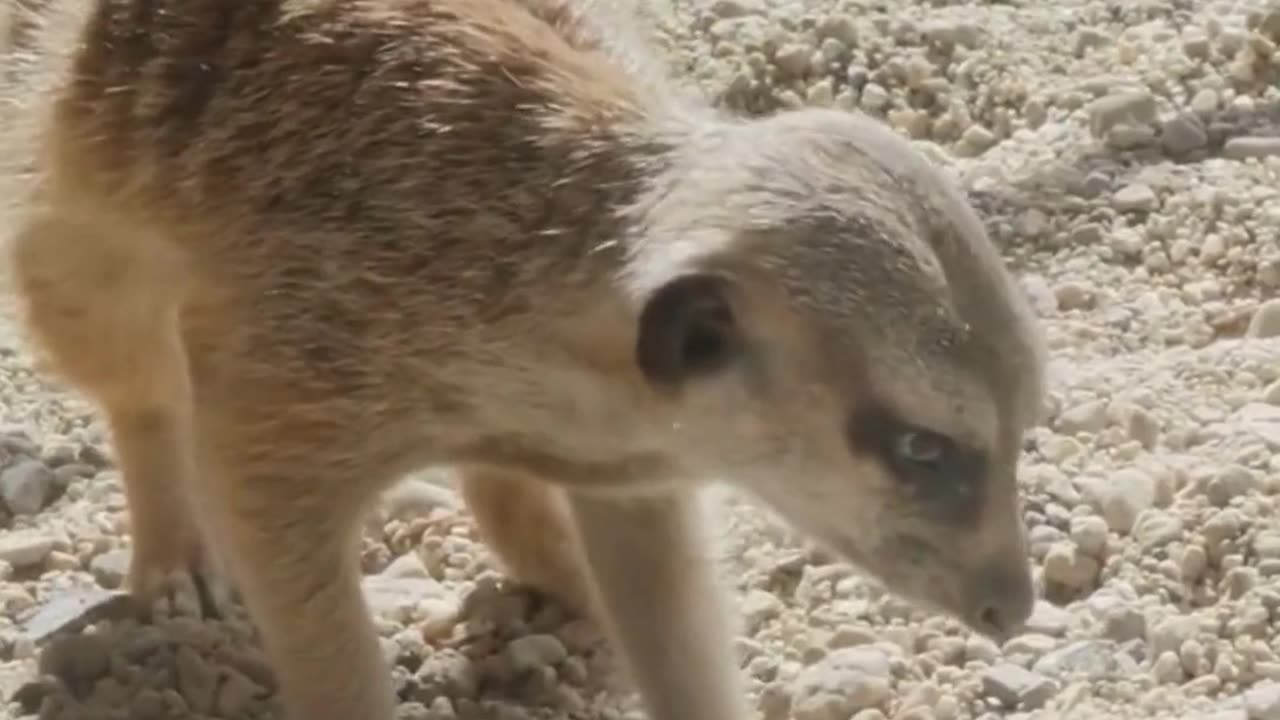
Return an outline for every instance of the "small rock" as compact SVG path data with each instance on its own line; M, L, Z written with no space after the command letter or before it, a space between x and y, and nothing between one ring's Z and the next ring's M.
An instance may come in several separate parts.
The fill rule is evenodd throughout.
M1197 115L1189 112L1172 117L1164 122L1161 129L1161 139L1162 145L1167 152L1175 156L1182 155L1206 147L1208 143L1208 134L1204 124Z
M1205 550L1198 545L1190 545L1184 548L1180 561L1179 570L1184 581L1193 583L1201 577L1207 568L1208 560Z
M1133 530L1139 516L1155 505L1155 481L1148 473L1134 468L1122 468L1105 480L1093 480L1085 485L1085 496L1097 510L1111 530L1123 534L1128 534Z
M758 703L764 720L786 720L791 711L792 701L791 693L786 683L778 682L771 682L761 690Z
M765 10L760 3L747 0L716 0L710 6L711 13L721 18L730 18L739 17L750 14L760 14Z
M796 720L841 720L851 717L851 713L847 711L849 703L836 692L826 691L817 691L792 701L792 717Z
M1145 246L1145 242L1142 236L1132 228L1120 228L1113 231L1111 246L1115 252L1127 257L1135 257L1141 254Z
M961 137L961 142L971 150L973 154L981 154L995 145L998 141L996 135L986 128L978 124L974 124L967 128L963 133Z
M1247 468L1237 465L1231 465L1216 473L1209 481L1206 486L1206 494L1211 503L1218 507L1226 507L1232 499L1247 494L1256 488L1257 484L1252 472Z
M41 454L40 446L36 443L22 430L7 429L0 431L0 449L14 456L29 458L38 458Z
M1057 421L1057 425L1060 432L1071 435L1083 433L1097 433L1106 427L1107 421L1106 411L1107 403L1102 400L1093 400L1078 404L1062 412Z
M14 515L33 515L39 513L57 494L57 480L53 471L40 461L32 459L23 459L0 472L0 497Z
M810 59L812 55L812 49L807 45L799 43L790 43L779 48L774 56L774 62L788 77L797 78L804 76L810 67Z
M1103 137L1110 130L1123 123L1142 125L1153 124L1158 116L1154 95L1144 90L1116 92L1094 100L1085 106L1085 111L1089 118L1090 130L1095 137Z
M1265 9L1265 13L1259 19L1256 31L1273 40L1280 41L1280 5L1273 0L1270 2L1262 4Z
M1079 677L1091 679L1100 679L1115 673L1118 667L1116 658L1117 646L1114 642L1103 640L1079 640L1047 653L1034 663L1032 670L1043 675L1064 679Z
M837 629L827 640L827 648L833 649L874 644L879 638L875 632L868 628L853 626L845 626Z
M1094 289L1085 283L1068 281L1057 285L1054 289L1054 293L1058 306L1065 310L1092 308L1096 302L1096 293Z
M1280 720L1280 682L1268 680L1256 684L1244 693L1244 699L1248 720Z
M520 672L526 672L558 664L569 655L565 646L557 637L547 634L520 636L509 643L506 652L513 670Z
M1079 552L1072 542L1060 542L1053 545L1049 550L1044 560L1044 576L1046 581L1056 583L1073 592L1082 590L1092 586L1097 577L1100 567L1096 559Z
M440 696L471 699L476 696L482 678L477 664L454 649L436 649L427 657L423 658L423 663L415 673L415 679L419 686L419 692L414 694L419 701L430 701ZM570 664L566 661L565 668Z
M1178 653L1185 642L1194 638L1199 630L1195 619L1189 616L1172 616L1157 622L1151 629L1148 640L1152 653L1157 656L1162 653L1167 652Z
M1103 609L1101 614L1102 628L1103 634L1109 639L1118 643L1122 643L1145 637L1147 632L1146 618L1140 610L1127 603L1114 603Z
M431 579L430 572L417 552L409 552L395 558L380 573L383 577L395 579Z
M1101 557L1106 546L1108 534L1108 525L1104 519L1095 515L1071 518L1070 531L1071 539L1080 551L1093 557Z
M1016 707L1020 705L1027 709L1035 709L1043 706L1057 689L1053 681L1039 674L1011 663L1000 663L982 672L981 679L984 694L995 698L1008 707Z
M395 710L395 720L434 720L431 713L430 709L426 706L419 702L405 702L399 704Z
M806 101L809 105L822 106L829 106L833 104L835 96L833 85L830 79L826 78L816 83L809 87L806 93Z
M1180 684L1185 678L1183 667L1178 655L1171 651L1166 651L1158 655L1152 666L1152 674L1157 683L1166 685L1173 684Z
M938 720L938 716L934 710L927 706L916 705L896 712L893 716L893 720Z
M850 46L855 45L858 40L857 27L852 17L844 14L834 14L823 17L818 23L815 29L817 36L821 39L833 39Z
M1003 655L1008 656L1024 655L1033 658L1038 658L1051 651L1058 645L1058 640L1052 636L1036 633L1027 633L1010 639L1003 647Z
M935 720L955 720L961 716L960 702L954 694L944 692L939 698L934 710Z
M741 612L744 623L750 632L756 632L763 624L779 615L784 609L784 604L776 595L759 589L751 589L741 601Z
M862 108L874 111L883 109L889 104L891 97L886 89L876 83L872 82L867 84L862 91L860 105Z
M38 530L20 529L0 531L0 560L16 568L25 568L43 563L56 543L54 538Z
M265 690L259 685L244 675L230 668L221 668L222 681L219 686L215 701L215 715L221 717L241 717L251 707L255 700L265 695Z
M1125 123L1121 123L1110 129L1106 134L1105 143L1108 147L1118 150L1133 150L1154 145L1157 139L1155 128L1147 125L1136 125Z
M1114 208L1122 212L1148 212L1157 208L1159 198L1150 186L1140 183L1135 183L1122 188L1115 193L1112 198L1112 204Z
M1089 222L1077 226L1072 229L1069 235L1070 244L1074 246L1092 246L1101 243L1105 236L1103 228L1099 223Z
M93 557L89 564L89 571L94 577L98 584L107 589L114 589L121 588L128 573L131 561L131 551L127 549L118 549L109 551Z
M1000 648L992 641L984 637L973 635L965 640L964 658L969 661L976 661L988 664L994 661L1000 655Z
M1262 402L1274 405L1280 405L1280 379L1267 386L1263 391L1261 398Z
M1089 50L1105 47L1111 44L1113 40L1111 36L1102 30L1092 27L1083 27L1075 34L1074 52L1077 57L1084 57Z
M1148 551L1162 547L1180 538L1183 532L1183 525L1181 519L1176 515L1161 509L1149 508L1141 513L1134 525L1132 534L1142 548Z
M425 578L396 578L377 575L363 577L362 586L372 614L387 616L401 622L408 622L418 604L424 600L448 596L448 591L437 581Z
M793 717L797 720L842 720L861 710L880 705L891 697L889 658L880 649L868 647L853 647L834 650L817 663L801 671L793 683Z
M980 27L972 23L960 22L939 19L925 24L921 29L922 34L931 42L942 45L957 45L967 47L974 47L982 40L983 33Z
M1253 338L1268 338L1280 336L1280 299L1273 299L1262 303L1255 311L1246 330L1246 336Z
M100 678L106 676L110 668L112 649L108 638L97 634L77 634L55 637L41 654L38 661L40 674L56 676L73 688L89 688Z
M1256 555L1261 559L1280 559L1280 531L1272 530L1263 530L1254 537L1252 544L1253 549Z
M1192 28L1187 30L1183 37L1182 42L1183 51L1189 58L1197 60L1205 60L1209 59L1211 48L1211 44L1210 40L1206 34L1198 29Z
M381 504L388 518L402 519L425 515L437 509L458 509L462 502L454 491L447 487L449 480L448 476L438 476L434 470L420 473L405 480L389 488L381 497Z
M1021 277L1021 283L1025 293L1039 316L1049 317L1057 313L1059 306L1058 301L1048 283L1043 276L1032 274Z
M1127 415L1126 429L1129 436L1147 450L1153 449L1158 442L1161 430L1159 421L1146 409L1138 407L1132 409Z
M1056 637L1064 635L1069 627L1072 619L1071 614L1066 610L1045 600L1037 600L1033 608L1032 614L1025 623L1025 628L1027 632L1043 634Z
M80 447L78 454L78 461L99 470L110 468L114 465L111 457L108 452L98 445L88 444Z
M1237 418L1245 422L1280 422L1280 409L1272 405L1258 402L1247 402L1233 413L1233 418Z
M1204 656L1204 646L1195 640L1189 640L1184 642L1179 652L1180 661L1186 674L1192 677L1204 674L1208 669Z
M1021 216L1018 223L1019 233L1029 238L1038 238L1044 236L1047 232L1049 228L1050 219L1044 212L1037 208L1028 208Z
M120 619L132 616L136 607L133 598L126 593L87 587L86 588L66 590L45 598L43 603L31 614L23 618L22 626L26 637L33 642L40 643L60 633L77 631L85 625L104 619Z
M1202 531L1211 547L1217 547L1224 541L1234 538L1239 532L1244 522L1243 518L1238 510L1233 508L1226 508L1215 513L1204 523Z
M1189 103L1190 110L1201 117L1206 117L1210 116L1218 111L1220 104L1219 93L1211 88L1202 88L1193 95Z
M200 714L208 714L214 711L219 677L213 666L188 645L179 645L174 656L174 664L178 688L190 708Z
M1245 136L1228 139L1224 144L1222 150L1222 155L1228 159L1240 160L1280 156L1280 136L1249 137Z

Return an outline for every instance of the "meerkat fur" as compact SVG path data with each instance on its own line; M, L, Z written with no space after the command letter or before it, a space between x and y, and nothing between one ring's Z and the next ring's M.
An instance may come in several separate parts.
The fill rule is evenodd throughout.
M0 177L9 269L33 346L55 374L96 404L109 427L128 502L132 543L129 589L144 600L172 593L176 579L227 574L260 629L289 720L391 720L394 697L359 581L355 539L365 510L397 479L425 465L454 467L481 534L510 573L599 618L653 720L738 720L749 716L729 639L736 630L709 561L701 489L721 481L751 497L899 593L995 637L1017 630L1033 599L1015 476L1022 436L1041 408L1043 348L1027 306L964 198L908 144L877 122L853 113L809 108L751 120L730 117L665 80L645 53L614 37L610 7L543 0L0 0Z

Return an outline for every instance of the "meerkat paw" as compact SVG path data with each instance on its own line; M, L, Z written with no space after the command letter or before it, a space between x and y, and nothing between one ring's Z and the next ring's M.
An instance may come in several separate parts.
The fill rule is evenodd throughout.
M210 557L199 545L182 553L170 552L163 553L141 551L136 548L131 560L127 583L129 593L147 608L153 618L164 618L182 616L209 619L221 619L229 616L238 602L238 592L227 574Z

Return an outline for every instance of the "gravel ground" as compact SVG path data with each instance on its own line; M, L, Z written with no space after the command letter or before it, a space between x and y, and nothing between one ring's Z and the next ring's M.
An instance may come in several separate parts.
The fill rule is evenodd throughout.
M888 0L676 0L656 7L675 62L719 101L746 114L809 103L862 108L910 136L967 187L1042 315L1053 349L1051 419L1028 440L1023 477L1040 601L1029 632L998 647L944 619L921 614L801 541L768 515L727 498L725 565L746 616L739 647L756 704L764 720L950 720L962 718L1203 718L1207 720L1280 720L1280 299L1280 5L1261 0L1019 0L973 3ZM11 716L66 720L277 719L270 675L245 618L200 619L181 603L147 623L116 589L129 557L120 486L98 423L83 402L38 379L5 320L0 342L0 688ZM363 541L367 583L396 673L403 720L639 717L594 628L548 602L504 583L465 515L446 492L410 484L391 495Z

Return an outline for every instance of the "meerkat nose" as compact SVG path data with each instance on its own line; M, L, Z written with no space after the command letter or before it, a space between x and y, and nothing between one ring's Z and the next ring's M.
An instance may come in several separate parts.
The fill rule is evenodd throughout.
M969 623L974 629L1000 643L1021 632L1032 612L1035 600L1035 596L1031 573L1024 563L1004 561L981 571L975 575Z

